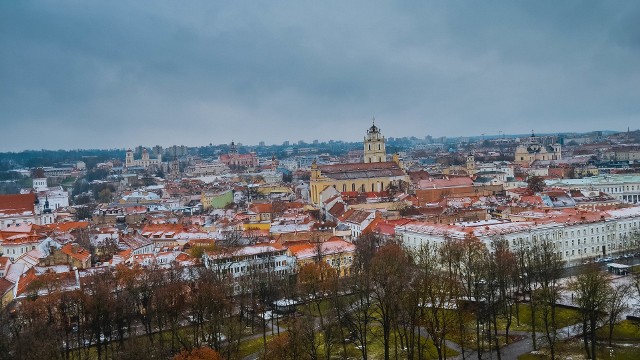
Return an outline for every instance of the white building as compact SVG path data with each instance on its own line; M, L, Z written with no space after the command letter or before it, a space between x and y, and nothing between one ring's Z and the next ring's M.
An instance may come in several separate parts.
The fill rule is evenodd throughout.
M220 251L206 252L203 256L203 261L206 267L217 271L222 274L230 274L235 281L242 277L255 276L260 276L261 274L270 273L277 275L284 275L292 273L296 261L295 257L289 254L286 248L280 245L268 243L246 246L231 252ZM241 291L237 286L235 291Z
M50 210L42 211L37 196L33 193L26 194L4 195L0 195L0 230L4 230L10 228L15 229L19 227L33 225L31 224L42 225L46 225L54 222L55 217Z
M134 159L133 150L129 149L126 151L125 166L126 168L135 167L141 167L146 169L152 166L160 166L162 163L162 156L158 153L157 158L151 158L147 149L143 147L141 159L137 160Z
M547 180L545 182L547 186L569 189L588 190L597 190L608 194L622 202L631 203L635 204L640 203L640 175L628 174L610 174L578 179L569 179Z
M476 236L488 246L493 237L504 237L510 244L513 251L521 246L543 241L551 243L569 266L614 254L621 254L633 248L640 240L640 207L631 207L624 209L588 212L572 209L564 209L545 213L535 212L518 214L520 221L490 220L467 223L447 224L435 224L416 222L396 227L396 236L409 248L417 249L427 242L439 246L447 236L456 239L461 239L467 236Z
M38 211L43 212L47 208L50 210L55 210L60 208L69 207L69 193L60 186L50 187L48 185L47 178L41 173L33 178L33 189L25 189L21 190L22 195L33 192L37 195L38 201Z

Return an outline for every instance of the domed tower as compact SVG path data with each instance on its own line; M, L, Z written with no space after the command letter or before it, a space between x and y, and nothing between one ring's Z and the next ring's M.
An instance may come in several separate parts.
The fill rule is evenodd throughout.
M46 191L48 188L47 179L43 169L39 168L34 171L33 176L33 188L35 192Z
M150 158L149 153L146 147L144 149L143 147L142 156L142 160L147 160L147 162Z
M381 134L380 129L375 124L375 118L373 118L373 123L371 127L367 130L367 134L364 138L364 163L386 162L386 152L384 136Z

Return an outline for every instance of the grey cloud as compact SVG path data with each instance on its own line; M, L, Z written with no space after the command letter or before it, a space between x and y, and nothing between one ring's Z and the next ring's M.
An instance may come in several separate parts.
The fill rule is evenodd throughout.
M387 136L460 135L506 132L528 132L533 125L540 132L604 129L622 130L637 123L640 106L638 101L640 28L637 21L640 5L633 3L567 1L563 2L390 2L325 2L271 1L218 3L205 1L179 3L160 1L113 2L24 2L0 3L0 116L5 140L0 143L0 151L35 148L126 147L138 144L180 144L197 145L234 140L247 143L324 139L360 140L371 116L375 115Z

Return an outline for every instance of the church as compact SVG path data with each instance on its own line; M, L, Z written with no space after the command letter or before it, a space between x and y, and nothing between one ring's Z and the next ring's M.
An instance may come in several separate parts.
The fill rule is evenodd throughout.
M258 159L256 154L252 152L247 154L239 154L237 148L233 140L230 145L229 153L223 154L219 156L219 160L228 167L233 169L240 168L254 168L258 166Z
M162 163L162 156L158 154L157 158L151 158L147 149L143 147L141 159L135 161L134 157L133 150L129 149L126 151L125 164L125 168L137 167L141 167L146 169L152 166L160 166Z
M310 186L311 198L312 203L317 204L321 202L320 195L327 187L332 187L340 192L383 192L388 190L390 186L397 185L400 181L409 182L409 178L403 168L397 155L393 155L393 161L386 161L385 139L380 130L374 122L364 138L364 158L362 163L346 163L327 165L318 165L314 162L311 168Z
M542 144L532 131L532 135L527 140L517 147L514 156L514 162L519 165L527 166L538 160L548 161L549 160L561 160L561 145L557 143L550 145Z

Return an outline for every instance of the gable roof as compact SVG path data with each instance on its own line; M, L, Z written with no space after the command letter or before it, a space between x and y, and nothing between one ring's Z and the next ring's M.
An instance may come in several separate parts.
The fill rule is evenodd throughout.
M348 222L356 224L360 224L365 221L368 217L372 216L374 213L366 211L354 209L351 209L346 212L340 217L340 221L344 222Z
M36 200L36 194L32 193L26 194L20 194L0 195L0 213L9 214L16 214L25 212L34 211L34 204Z
M388 177L405 176L404 172L397 163L392 161L393 162L363 163L348 163L329 165L322 165L318 167L322 175L337 180L344 180L365 178Z
M437 179L431 178L427 180L419 180L419 189L434 189L438 188L461 187L473 186L473 180L468 177L450 177L442 179Z
M60 250L61 251L65 254L73 258L82 262L84 262L89 259L91 255L90 254L87 250L77 245L70 243L65 244Z

